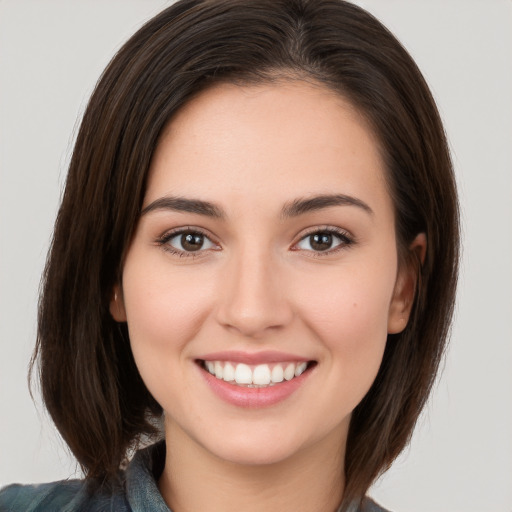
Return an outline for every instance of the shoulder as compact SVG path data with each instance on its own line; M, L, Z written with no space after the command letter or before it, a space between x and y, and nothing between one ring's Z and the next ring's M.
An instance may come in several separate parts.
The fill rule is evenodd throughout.
M32 485L24 485L16 484L10 485L0 490L0 512L47 512L51 511L72 512L77 512L81 511L96 512L111 510L126 512L130 511L122 493L90 493L83 480L64 480L56 482Z
M118 478L100 486L93 483L89 484L84 480L66 480L36 485L10 485L0 490L0 512L131 512L135 510L147 510L165 512L170 512L158 490L157 480L163 468L165 460L165 443L162 441L137 452L125 470L120 470Z
M43 510L46 508L64 509L65 504L75 501L77 495L80 495L83 485L80 480L71 480L50 483L31 485L12 484L0 491L0 511L25 511L29 512Z
M391 512L379 505L370 498L366 497L363 501L361 509L360 508L361 512Z

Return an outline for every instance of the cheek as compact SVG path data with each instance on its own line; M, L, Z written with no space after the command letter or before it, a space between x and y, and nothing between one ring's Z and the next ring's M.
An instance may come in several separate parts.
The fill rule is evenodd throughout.
M123 293L132 349L139 369L146 360L153 359L152 365L168 365L183 355L189 341L193 339L202 324L207 310L205 304L211 300L213 283L191 273L169 268L169 266L143 260L146 264L139 265L136 257L126 262L123 274ZM173 358L166 359L164 354L173 354Z
M362 378L367 384L372 381L378 371L386 343L389 305L394 285L393 264L387 267L375 266L346 267L322 276L317 274L305 287L310 292L302 294L301 306L302 316L309 328L326 347L331 357L331 363L345 376L354 376L348 382L358 383Z

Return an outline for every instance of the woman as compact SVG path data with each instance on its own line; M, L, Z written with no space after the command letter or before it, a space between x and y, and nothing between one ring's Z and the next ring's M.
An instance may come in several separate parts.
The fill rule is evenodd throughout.
M442 126L430 93L415 64L392 35L365 11L342 1L227 1L177 2L150 21L127 42L106 69L89 103L78 135L47 266L40 307L37 353L46 408L85 472L87 479L30 487L11 486L0 494L0 505L11 510L102 510L252 510L383 510L364 496L369 486L405 447L436 375L452 313L458 252L457 195ZM138 452L128 464L128 452L162 437L166 439Z

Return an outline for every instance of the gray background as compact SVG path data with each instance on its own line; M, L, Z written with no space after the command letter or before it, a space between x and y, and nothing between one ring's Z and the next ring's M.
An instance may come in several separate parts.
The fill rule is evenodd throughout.
M458 177L463 214L464 252L458 304L451 345L442 376L409 448L371 490L374 497L395 512L512 512L512 70L512 3L508 0L370 0L358 3L376 15L399 37L421 67L436 97L448 134ZM44 411L36 391L34 405L28 393L26 371L34 340L38 285L78 121L94 83L116 49L145 21L168 3L161 0L85 1L71 0L0 0L0 467L0 483L49 481L80 474Z

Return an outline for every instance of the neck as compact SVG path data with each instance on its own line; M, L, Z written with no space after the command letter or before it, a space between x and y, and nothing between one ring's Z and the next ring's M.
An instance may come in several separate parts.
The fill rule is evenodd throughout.
M256 465L238 464L221 459L206 450L192 439L173 422L166 422L166 462L159 484L162 496L173 512L196 512L202 510L213 512L254 512L264 510L322 512L335 511L341 502L344 486L343 464L344 456L344 444L338 439L324 439L284 460L272 464ZM333 450L333 446L340 447L341 443L343 449Z

